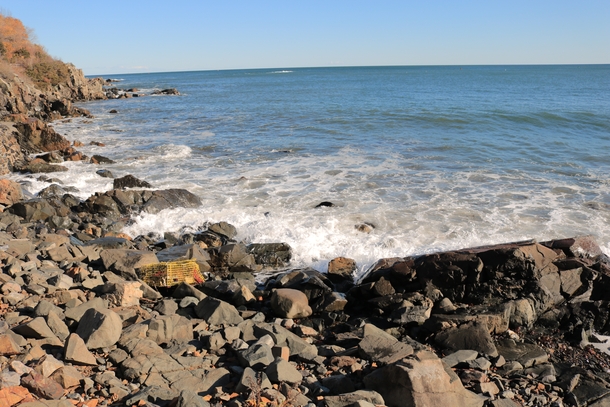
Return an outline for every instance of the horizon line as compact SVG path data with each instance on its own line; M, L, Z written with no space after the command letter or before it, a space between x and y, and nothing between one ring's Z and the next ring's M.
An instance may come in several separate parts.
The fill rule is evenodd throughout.
M333 68L364 68L387 67L462 67L505 66L597 66L610 65L610 63L521 63L511 63L507 64L424 64L402 65L339 65L317 66L272 67L240 68L197 69L181 70L155 71L132 72L97 74L87 74L84 76L91 77L126 75L157 74L166 73L208 72L229 71L262 70L267 70L272 69L279 70L302 69Z

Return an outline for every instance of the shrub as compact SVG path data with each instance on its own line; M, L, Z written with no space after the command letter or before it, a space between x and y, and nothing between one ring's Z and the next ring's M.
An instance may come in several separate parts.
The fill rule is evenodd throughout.
M55 86L59 84L68 82L70 77L68 66L61 61L51 59L48 59L33 63L30 67L27 67L25 71L27 76L32 80L37 87L44 90L48 90L51 86Z

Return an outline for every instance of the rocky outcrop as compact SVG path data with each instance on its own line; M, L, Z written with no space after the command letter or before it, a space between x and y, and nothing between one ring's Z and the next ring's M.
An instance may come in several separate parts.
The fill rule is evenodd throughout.
M25 159L25 155L22 151L18 141L19 134L13 123L7 122L0 122L0 175L4 175L12 172L17 164Z

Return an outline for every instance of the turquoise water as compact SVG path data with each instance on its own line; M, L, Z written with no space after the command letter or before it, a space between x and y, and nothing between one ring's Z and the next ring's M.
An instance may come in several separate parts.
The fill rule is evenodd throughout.
M145 215L126 231L132 234L195 227L206 221L226 220L237 226L244 241L287 241L295 250L295 265L310 265L323 270L328 260L339 255L355 258L362 269L380 257L402 256L476 245L533 238L541 240L580 234L594 234L607 252L610 245L610 157L610 65L589 66L494 66L307 68L163 73L114 76L122 88L138 87L143 92L175 86L183 96L154 96L83 104L97 117L91 122L56 123L56 129L72 140L105 142L106 147L84 147L84 153L108 155L119 163L106 167L119 176L129 173L149 181L157 188L184 187L201 196L205 206L197 211L177 210L157 216ZM108 180L95 176L96 167L77 163L65 177L80 190L82 198L111 186ZM360 222L371 222L377 227L370 235L357 232L353 226ZM335 208L312 209L320 201L334 201ZM116 108L120 114L107 113Z

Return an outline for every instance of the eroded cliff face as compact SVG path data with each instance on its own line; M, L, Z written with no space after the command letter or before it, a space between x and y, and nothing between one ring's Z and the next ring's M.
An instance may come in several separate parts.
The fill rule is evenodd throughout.
M66 149L70 146L67 140L48 126L47 122L65 117L89 116L89 112L72 104L76 101L87 101L107 98L103 88L104 82L102 78L87 79L82 71L71 64L67 64L69 77L66 81L44 91L37 88L28 80L17 75L6 75L0 78L0 175L6 174L14 170L18 163L27 162L29 154Z

